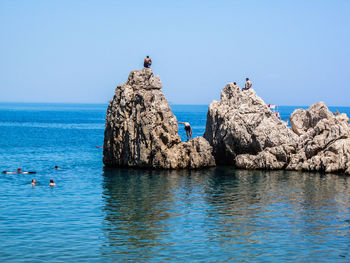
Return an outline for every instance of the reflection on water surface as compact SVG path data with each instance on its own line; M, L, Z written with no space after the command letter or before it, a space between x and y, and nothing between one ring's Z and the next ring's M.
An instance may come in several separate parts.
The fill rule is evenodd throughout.
M105 170L103 180L104 219L103 228L107 241L102 247L102 253L110 258L111 254L116 259L131 259L137 261L189 260L193 259L206 261L257 260L319 260L329 259L338 260L349 259L348 251L350 242L349 205L349 178L335 175L326 175L291 172L273 172L234 170L230 168L220 167L207 170L183 171L147 171L127 169Z

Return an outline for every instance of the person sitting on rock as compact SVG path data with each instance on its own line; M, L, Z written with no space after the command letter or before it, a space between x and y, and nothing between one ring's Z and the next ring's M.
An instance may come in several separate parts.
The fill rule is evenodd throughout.
M245 87L241 90L249 90L251 88L252 84L250 80L248 79L250 78L246 78L246 80Z
M187 138L187 142L190 140L192 140L192 129L189 123L187 122L177 122L185 125L185 129Z
M148 57L150 56L147 56L144 61L144 67L146 68L150 68L150 67L152 63L152 60Z
M239 87L236 82L233 82L233 86L234 88L238 88L239 90Z

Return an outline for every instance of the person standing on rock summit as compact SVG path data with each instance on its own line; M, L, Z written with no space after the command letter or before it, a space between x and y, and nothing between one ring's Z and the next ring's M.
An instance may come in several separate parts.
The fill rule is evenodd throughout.
M185 125L185 129L187 137L187 142L190 140L192 140L192 129L190 125L190 123L186 122L177 122Z
M146 68L150 68L150 67L152 63L152 60L148 57L150 56L147 56L144 61L144 67Z
M250 78L246 78L246 80L245 87L241 90L249 90L251 88L252 84L250 80L248 79Z

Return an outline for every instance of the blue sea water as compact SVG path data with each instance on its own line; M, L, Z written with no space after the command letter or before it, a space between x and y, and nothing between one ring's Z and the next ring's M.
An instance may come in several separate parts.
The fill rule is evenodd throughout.
M229 167L219 167L205 170L157 171L104 168L102 162L102 149L95 146L103 146L104 120L107 105L59 104L4 104L0 105L0 170L14 171L18 166L25 170L36 170L36 175L0 175L0 262L230 262L234 261L251 262L350 262L350 178L342 175L277 171L272 172L236 170ZM205 128L207 106L173 105L172 110L180 121L188 121L192 124L194 136L202 135ZM295 107L279 107L282 118L286 121ZM330 110L349 113L350 108L337 107ZM55 179L56 187L48 187L50 178ZM34 177L39 182L34 188L29 184ZM180 136L185 140L184 129L180 126ZM54 170L55 164L64 169Z

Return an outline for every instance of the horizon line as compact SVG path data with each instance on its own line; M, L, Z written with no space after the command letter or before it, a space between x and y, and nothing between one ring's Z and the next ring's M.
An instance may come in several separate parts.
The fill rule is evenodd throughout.
M68 104L76 104L81 105L85 104L92 105L107 105L110 103L108 102L22 102L16 101L18 102L11 101L13 102L0 101L0 104L53 104L63 104L61 105ZM193 104L173 103L169 103L169 105L174 105L191 106L209 106L210 104ZM310 105L280 105L274 104L278 107L282 106L295 107L309 107L316 103L314 103ZM343 105L339 105L333 106L335 105L329 105L331 106L325 105L328 107L350 107L350 105L348 106Z

